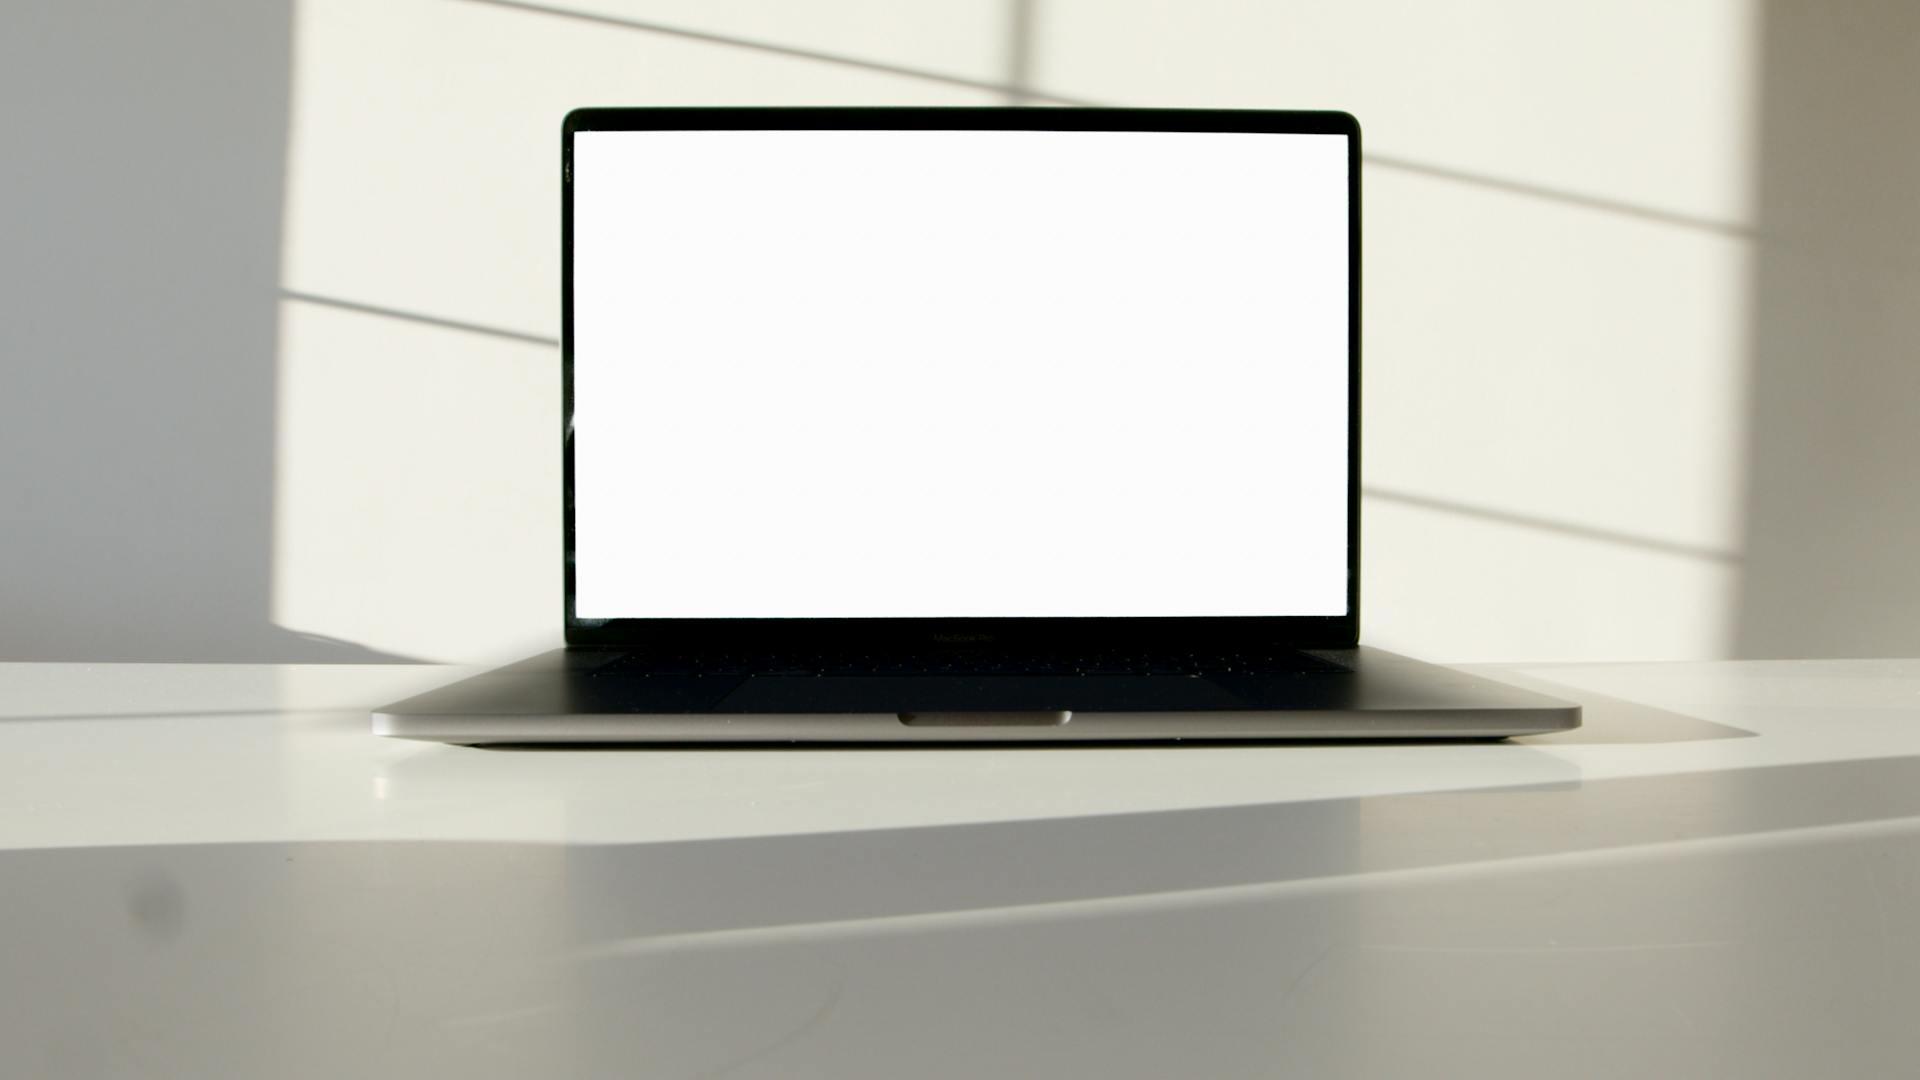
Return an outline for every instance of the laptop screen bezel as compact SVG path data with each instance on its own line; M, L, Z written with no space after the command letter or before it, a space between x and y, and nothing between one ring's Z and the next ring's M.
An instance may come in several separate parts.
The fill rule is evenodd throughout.
M633 647L671 641L678 647L796 649L947 649L959 645L1043 645L1051 649L1135 649L1145 651L1270 644L1301 648L1342 648L1357 645L1359 629L1360 132L1354 116L1333 111L1218 110L1024 107L766 108L583 108L567 113L562 126L562 410L564 570L564 634L568 646ZM573 411L573 140L576 132L642 130L1006 130L1299 133L1342 135L1348 140L1348 360L1346 614L1331 616L1042 617L984 618L644 618L580 619L576 613Z

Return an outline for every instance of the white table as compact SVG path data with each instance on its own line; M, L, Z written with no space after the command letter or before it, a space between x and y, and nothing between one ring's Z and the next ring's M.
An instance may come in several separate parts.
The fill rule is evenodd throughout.
M939 750L483 750L376 739L366 709L464 673L452 668L0 664L0 1073L9 1076L586 1077L1887 1076L1920 1074L1920 660L1552 666L1478 669L1584 702L1585 729L1502 744Z

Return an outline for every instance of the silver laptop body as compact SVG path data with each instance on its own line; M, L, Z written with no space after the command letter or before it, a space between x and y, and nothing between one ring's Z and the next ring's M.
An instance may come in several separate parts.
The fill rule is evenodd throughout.
M585 109L566 117L562 145L565 648L390 705L372 714L377 734L461 743L715 743L1492 738L1578 726L1577 705L1359 645L1359 127L1346 113L1091 109Z

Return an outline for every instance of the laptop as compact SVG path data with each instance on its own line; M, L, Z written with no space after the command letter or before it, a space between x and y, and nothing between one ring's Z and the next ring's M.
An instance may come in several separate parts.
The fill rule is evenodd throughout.
M1576 704L1359 645L1359 125L1343 112L1013 108L591 108L568 114L561 134L565 647L390 705L372 714L377 734L458 743L914 743L1502 737L1578 726Z

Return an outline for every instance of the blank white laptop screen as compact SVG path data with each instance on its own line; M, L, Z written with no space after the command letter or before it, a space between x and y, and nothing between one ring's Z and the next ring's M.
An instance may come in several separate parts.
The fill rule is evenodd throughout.
M581 618L1324 616L1347 614L1348 281L1347 146L1343 135L1201 132L811 131L580 131L573 136L573 313L576 615Z

